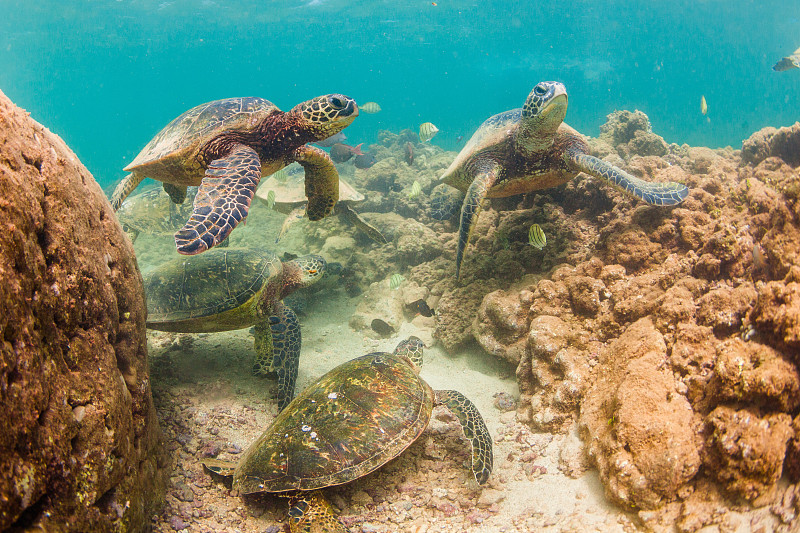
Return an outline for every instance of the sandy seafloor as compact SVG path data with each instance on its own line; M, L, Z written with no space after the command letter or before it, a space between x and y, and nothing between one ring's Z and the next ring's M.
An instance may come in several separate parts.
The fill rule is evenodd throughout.
M422 376L434 388L458 389L478 406L494 439L494 470L488 483L479 489L469 469L469 446L455 420L443 407L436 408L429 428L404 454L372 474L341 487L327 489L326 494L353 532L408 532L639 531L637 519L607 501L595 470L591 469L575 480L567 474L579 460L581 446L577 436L533 433L530 428L515 421L515 410L503 411L497 405L496 393L519 395L513 367L506 367L476 346L452 357L436 344L426 350ZM161 514L153 518L154 532L179 531L282 532L288 507L284 499L270 495L238 496L222 479L214 478L199 465L198 458L204 455L233 460L269 425L277 412L275 379L252 376L253 338L248 330L203 334L179 334L148 331L148 348L154 397L171 465L167 502ZM376 339L354 330L347 324L361 297L349 298L340 288L326 293L317 293L300 317L303 339L297 391L343 361L374 351L392 351L399 340L413 334L427 339L432 334L407 321L392 338ZM278 245L271 245L284 217L255 203L247 225L231 233L233 247L261 241L280 255L303 237L302 221L290 230L290 236ZM742 514L732 509L722 521L725 527L712 526L701 531L742 531L772 531L768 508L754 511L742 509ZM141 235L135 244L142 271L146 273L151 263L175 256L171 238Z

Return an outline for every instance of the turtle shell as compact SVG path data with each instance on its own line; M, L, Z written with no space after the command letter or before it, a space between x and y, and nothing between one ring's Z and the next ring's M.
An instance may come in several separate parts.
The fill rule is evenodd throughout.
M304 174L290 174L288 178L282 182L273 177L269 177L261 183L256 193L257 197L263 201L267 201L267 196L271 190L275 192L275 209L286 213L308 201L305 192ZM346 202L352 205L362 202L366 197L341 178L339 178L339 202Z
M127 198L122 204L116 214L122 224L141 232L157 235L172 235L183 226L192 213L191 192L184 203L179 205L173 203L169 196L161 187L147 189L141 193Z
M214 248L198 255L177 258L159 266L144 276L144 287L147 298L147 327L163 331L198 332L227 331L251 326L255 322L256 304L262 297L273 303L279 296L283 282L283 266L279 258L272 252L248 249Z
M292 490L311 490L349 482L370 473L397 456L418 438L429 422L434 401L434 391L419 376L407 361L390 353L373 353L346 362L324 375L307 388L282 411L271 426L248 448L237 465L234 477L234 487L244 494L259 492L280 492Z
M485 120L468 141L454 160L441 177L442 181L463 191L467 190L474 177L471 173L465 170L466 164L477 155L485 151L498 151L507 153L513 150L512 142L519 125L522 115L522 109L518 108L497 114ZM506 158L501 155L501 159Z
M223 131L249 131L268 114L280 111L277 106L265 99L256 97L240 97L212 101L195 107L185 112L173 120L154 137L124 170L132 172L150 170L157 170L148 167L155 166L160 167L181 166L188 157L196 152L200 147Z

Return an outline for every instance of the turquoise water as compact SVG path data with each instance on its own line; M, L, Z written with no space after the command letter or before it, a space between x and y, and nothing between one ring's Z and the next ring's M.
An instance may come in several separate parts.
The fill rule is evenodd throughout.
M0 89L35 118L63 137L105 188L123 176L122 169L164 124L190 107L217 98L252 95L270 99L285 111L299 102L323 93L342 92L361 102L378 101L384 110L376 115L363 114L345 131L352 144L375 142L378 129L418 128L420 122L431 121L442 130L432 142L453 151L488 115L521 105L535 83L549 78L565 82L571 98L566 122L594 136L608 113L616 109L641 109L649 115L655 130L669 142L740 147L742 140L761 127L790 125L800 118L800 70L774 72L771 65L800 46L800 14L794 1L595 1L541 2L420 0L390 1L313 0L279 2L234 0L0 1ZM701 95L708 100L708 117L700 114Z

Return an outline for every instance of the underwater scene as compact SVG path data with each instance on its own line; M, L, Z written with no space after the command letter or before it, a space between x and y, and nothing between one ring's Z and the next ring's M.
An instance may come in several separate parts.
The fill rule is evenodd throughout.
M0 531L307 532L800 532L800 12L795 2L714 0L662 2L378 1L125 0L16 3L0 0L0 346L0 403L9 418L0 436Z

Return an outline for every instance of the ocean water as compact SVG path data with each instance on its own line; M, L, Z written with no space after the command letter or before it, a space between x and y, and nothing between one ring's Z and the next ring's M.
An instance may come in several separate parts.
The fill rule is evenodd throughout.
M771 65L800 46L800 16L796 1L709 0L699 1L574 0L566 2L443 0L284 0L46 0L30 2L0 0L0 89L37 119L64 138L105 189L125 175L122 169L165 123L192 106L218 98L251 95L268 98L285 110L320 93L343 92L360 102L377 101L384 110L376 115L363 114L345 131L352 144L376 142L378 130L418 129L420 122L431 121L441 129L433 143L454 151L487 116L520 105L537 81L550 79L565 82L571 98L566 121L586 134L597 135L606 115L616 109L640 109L649 115L655 131L669 142L740 147L741 141L763 126L788 126L800 118L800 70L774 72ZM709 115L700 114L700 98L706 95Z

